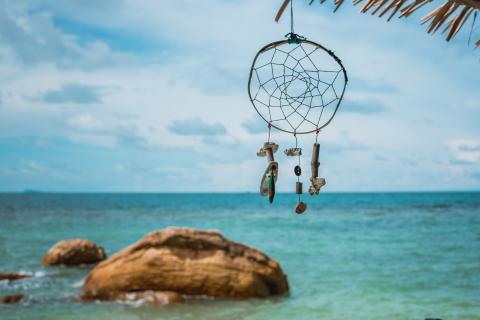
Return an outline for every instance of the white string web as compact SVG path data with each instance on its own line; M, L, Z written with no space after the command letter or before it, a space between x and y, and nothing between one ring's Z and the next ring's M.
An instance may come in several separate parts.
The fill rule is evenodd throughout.
M333 54L322 47L309 41L302 41L297 44L282 43L269 46L261 50L255 59L251 69L249 84L249 92L251 100L255 108L262 118L277 129L293 133L305 133L317 131L328 124L333 117L342 99L346 83L346 73L340 61Z

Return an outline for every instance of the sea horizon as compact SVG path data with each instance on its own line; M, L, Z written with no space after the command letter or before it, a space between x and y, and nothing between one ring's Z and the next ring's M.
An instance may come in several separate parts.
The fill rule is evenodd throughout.
M152 191L54 191L32 190L27 189L23 191L0 191L0 194L209 194L217 194L221 195L236 194L258 194L258 191L234 191L230 192L208 191L184 191L180 192ZM460 190L404 190L395 190L381 191L377 190L367 191L334 191L322 190L322 194L359 194L372 193L383 194L410 193L414 194L419 193L426 193L424 194L433 193L480 193L480 190L475 189L473 190L464 189ZM293 193L290 191L277 191L276 194L283 195L287 195Z

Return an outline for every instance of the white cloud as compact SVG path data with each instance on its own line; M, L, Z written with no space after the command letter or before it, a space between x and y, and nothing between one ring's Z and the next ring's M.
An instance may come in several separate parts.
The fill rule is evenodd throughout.
M64 33L53 25L51 13L43 10L37 11L30 10L30 6L25 3L8 2L0 7L0 52L5 60L13 63L17 62L29 65L41 63L52 63L60 67L77 68L87 68L105 66L117 61L126 60L127 56L124 54L112 52L107 44L99 40L80 45L76 41L75 37Z
M480 139L476 138L471 138L467 139L455 139L446 141L446 143L449 147L453 155L454 160L458 163L473 164L480 163Z
M95 131L100 132L105 130L106 129L106 125L98 118L91 114L81 114L68 119L67 123L72 127L75 129L85 131Z

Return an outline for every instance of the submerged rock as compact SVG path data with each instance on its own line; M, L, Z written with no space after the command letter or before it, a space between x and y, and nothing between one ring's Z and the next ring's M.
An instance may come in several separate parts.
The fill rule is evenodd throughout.
M9 281L13 281L32 277L32 275L25 274L9 273L0 272L0 281L5 280Z
M103 247L97 245L90 240L82 239L72 239L68 240L62 240L55 244L47 253L43 258L41 262L46 265L58 265L75 266L96 263L105 259L106 257Z
M204 231L187 228L169 228L164 230L151 233L136 243L122 250L99 264L92 270L85 280L81 297L85 300L116 300L120 294L138 293L145 291L167 291L191 297L200 296L232 298L264 297L288 293L288 286L287 279L278 263L259 251L242 244L231 241L223 237L218 231Z
M24 295L22 294L16 294L14 295L0 296L0 302L3 303L8 304L12 303L16 303L23 299L24 297Z

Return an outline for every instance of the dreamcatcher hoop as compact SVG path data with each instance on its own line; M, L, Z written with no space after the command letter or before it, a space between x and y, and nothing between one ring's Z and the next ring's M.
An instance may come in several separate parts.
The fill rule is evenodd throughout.
M256 111L265 122L271 127L284 132L294 134L305 134L318 132L329 124L335 115L343 99L348 79L347 72L341 61L332 51L317 43L306 39L290 32L288 39L278 41L268 44L259 50L255 56L250 69L248 84L248 92L250 100ZM318 50L326 54L334 60L340 69L332 71L319 70L309 56ZM290 57L297 61L297 65L288 67L284 64L273 63L273 60L277 51L273 52L271 60L267 64L255 66L260 56L271 50L277 50L287 56L286 61ZM280 97L274 97L281 102L276 106L270 105L273 95L266 90L263 86L273 80L277 88L273 91L279 90ZM297 96L291 96L287 91L292 82L297 80L306 87L305 91L301 94ZM270 65L272 69L272 78L262 83L257 70L267 65ZM308 118L311 108L322 108L318 121L316 123ZM325 107L329 107L334 102L334 109L327 120L319 124ZM331 84L320 79L319 73L337 73ZM272 119L271 112L271 108L279 108L284 116L284 119ZM343 76L343 85L341 85L341 93L337 93L333 85L341 73ZM327 102L323 101L323 95L330 87L333 91L335 99ZM268 104L259 100L258 95L262 88L270 96ZM288 119L292 114L303 118L298 126L293 126ZM300 47L306 56L299 59L293 57L291 53L298 49ZM301 63L302 59L307 59L308 64L313 65L316 70L306 70ZM274 74L274 65L279 66L284 68L284 74L278 76ZM252 79L256 79L259 83L259 87L256 93L252 93ZM280 46L293 44L296 46L291 50L287 51L278 49ZM270 119L266 118L264 113L259 110L260 106L267 107ZM305 121L309 123L311 128L306 130L298 130ZM286 121L290 126L290 128L276 124L280 121ZM286 115L283 109L285 107L290 107L294 111ZM313 99L319 97L321 102L312 106ZM300 113L298 109L302 107L308 108L305 114ZM305 44L314 48L309 53L304 47ZM322 93L319 88L319 84L327 87ZM283 78L283 83L277 83L277 79ZM294 70L300 65L303 71ZM285 68L292 74L285 75ZM291 107L293 101L298 107ZM305 103L305 99L310 99L310 103ZM317 90L318 94L314 95L313 90ZM282 106L282 100L287 103ZM317 73L316 78L311 75ZM286 78L290 78L287 82Z

